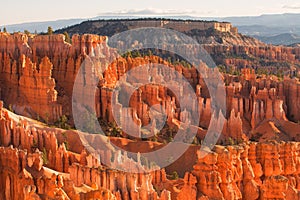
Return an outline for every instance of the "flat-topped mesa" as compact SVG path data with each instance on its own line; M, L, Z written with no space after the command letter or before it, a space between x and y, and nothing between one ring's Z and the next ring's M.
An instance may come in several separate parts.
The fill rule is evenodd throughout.
M211 29L216 30L222 32L230 32L236 34L238 31L236 27L233 27L231 23L227 22L213 22L207 21L179 20L171 20L165 19L159 20L151 19L148 19L144 20L135 20L123 21L121 20L124 25L128 27L128 29L134 29L144 27L157 27L171 29L181 32L186 32L191 31L196 29L199 30L207 30ZM108 22L104 21L102 22L98 22L104 26Z
M220 32L227 33L231 33L235 35L238 34L238 29L228 22L207 21L197 20L186 20L164 19L155 19L151 18L147 19L129 19L107 20L103 20L87 21L82 23L82 24L71 26L67 28L56 31L59 33L66 31L72 34L78 33L95 32L96 29L99 34L111 36L114 34L124 31L141 28L163 28L170 29L181 32L190 32L195 30L202 31L214 30ZM84 26L85 30L82 29L82 26Z

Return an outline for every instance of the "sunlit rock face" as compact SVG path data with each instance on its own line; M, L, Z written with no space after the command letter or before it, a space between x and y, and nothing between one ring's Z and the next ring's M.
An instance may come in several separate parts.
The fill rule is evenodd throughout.
M206 24L219 31L231 35L224 38L224 44L216 43L205 44L204 48L222 65L239 69L239 75L227 73L220 74L224 85L214 85L217 89L224 87L226 94L226 111L223 124L213 123L219 121L221 117L212 109L213 101L205 81L200 73L193 67L187 67L180 63L173 63L156 55L119 57L115 49L109 47L105 36L89 35L73 35L72 44L66 43L63 35L33 35L0 33L0 99L4 101L0 103L0 199L12 200L49 199L65 199L146 200L150 199L157 200L242 199L299 199L300 181L299 152L300 122L300 85L298 79L285 76L281 78L255 73L251 67L255 66L259 69L265 69L256 59L258 58L280 64L287 62L299 65L300 48L280 47L267 46L255 40L243 39L231 25L215 24ZM94 104L96 117L108 124L116 121L116 116L127 129L137 134L125 133L108 137L93 134L94 139L106 145L110 151L89 151L76 131L53 128L37 121L42 121L48 124L56 122L64 115L68 116L72 126L72 97L73 93L80 94L82 99L94 99L87 106ZM195 142L182 157L164 169L141 161L140 155L133 159L127 155L112 148L111 142L132 151L143 152L154 151L165 146L165 138L170 138L172 131L179 128L180 123L193 123L197 134ZM222 133L216 146L212 150L204 149L208 155L202 158L203 152L199 152L201 142L205 137L210 124L216 124ZM129 89L125 92L125 96L130 94L130 87L138 88L131 94L128 107L123 106L126 97L114 92L117 82L129 71L140 66L147 67L128 78L126 84ZM155 135L160 121L151 121L151 117L161 117L163 112L168 128L157 141L134 139L143 135ZM148 80L150 75L153 80L161 80L166 76L168 82L175 85L175 92L158 84L139 85L136 80ZM180 110L178 99L187 100L185 91L190 84L197 97L185 110ZM85 72L79 80L86 86L84 91L73 89L74 81L83 62L86 68ZM91 90L91 75L100 78L95 90ZM217 69L208 72L207 66L200 64L201 69L213 77L218 73ZM178 75L185 76L187 84L174 84ZM167 66L171 70L157 70L153 67L156 63ZM190 117L193 110L200 114L199 121ZM116 105L115 116L112 112L112 104ZM142 126L148 126L150 130L144 131ZM19 115L14 114L3 107L13 111ZM137 173L127 173L133 169ZM271 72L273 68L266 68Z
M178 99L185 96L185 92L177 92L179 97L172 95L167 88L157 85L148 85L141 87L133 93L129 103L130 109L122 107L122 97L113 97L113 89L121 78L129 71L140 66L148 66L150 75L156 80L161 80L167 73L169 81L175 80L177 75L170 71L151 71L153 64L162 64L184 76L192 86L198 98L190 109L197 110L200 114L199 126L205 131L199 130L199 137L204 134L209 125L212 115L210 94L205 82L195 68L187 68L180 64L174 65L157 56L135 57L119 57L116 50L107 46L107 37L92 35L73 35L71 44L64 42L64 35L27 35L20 33L13 34L1 33L0 38L0 77L1 97L4 101L5 105L20 114L49 123L57 121L63 114L72 117L72 95L78 91L73 89L74 81L83 62L87 69L82 80L86 85L85 90L79 91L83 99L95 99L96 116L113 123L112 103L119 105L119 117L127 115L133 117L136 124L143 126L150 123L150 110L153 105L161 105L167 116L170 127L174 120L181 120L189 113L185 114L179 110ZM268 133L265 138L258 137L262 140L279 138L285 140L298 139L299 126L288 121L296 122L300 120L299 111L299 95L300 85L296 80L287 78L283 81L279 81L276 77L255 75L254 71L246 68L241 70L241 76L224 75L227 108L226 121L223 130L224 138L244 139L244 133L249 138L256 138L266 129ZM229 51L233 55L245 54L279 63L288 61L295 63L299 62L300 51L296 48L263 46L263 44L254 44L250 46L243 43L239 47L232 45L204 45L205 49L215 57L227 66L244 67L255 65L250 60L248 64L242 66L238 60L227 63L227 56L218 59L219 55ZM95 91L89 88L90 75L99 76L99 84ZM137 74L138 80L148 79L148 74L143 71ZM177 85L179 91L185 91L186 85ZM136 83L132 80L128 79L128 83L136 87ZM269 133L278 132L277 136Z
M1 199L45 199L49 198L68 199L89 199L96 196L103 199L198 199L272 199L277 198L288 199L293 197L298 199L299 193L299 142L273 142L251 143L234 146L217 146L203 158L202 152L198 151L199 157L190 174L186 173L183 179L169 180L164 169L155 169L147 174L147 167L117 152L116 151L111 165L124 169L129 166L136 168L140 168L142 173L136 174L110 169L101 164L101 158L105 152L97 154L90 154L82 147L73 151L67 150L66 146L77 134L73 131L65 132L64 130L44 127L20 116L15 115L1 108L0 133L0 153ZM126 139L116 139L121 140L126 144Z

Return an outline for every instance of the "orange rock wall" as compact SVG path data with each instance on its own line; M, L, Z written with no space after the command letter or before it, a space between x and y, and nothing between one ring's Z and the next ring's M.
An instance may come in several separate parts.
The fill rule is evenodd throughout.
M138 174L130 174L106 168L93 156L82 150L80 154L66 150L66 144L71 145L71 144L59 142L58 137L64 138L64 142L68 141L64 132L58 129L42 128L29 123L26 119L19 118L15 119L10 117L7 111L2 110L2 106L0 110L1 115L0 124L0 183L1 187L0 191L1 199L14 200L29 198L45 199L49 198L68 199L88 199L92 196L97 197L99 194L101 199L130 199L146 199L169 200L169 193L165 191L161 193L160 198L153 188L152 183L160 183L162 178L166 180L166 174L159 170L152 173ZM109 198L101 196L104 192ZM70 133L74 136L76 132ZM78 190L83 192L74 192ZM77 141L80 142L79 137Z
M172 180L167 180L165 170L159 170L149 173L131 174L109 169L101 165L95 157L84 150L79 154L66 149L66 143L62 143L61 138L70 136L59 129L42 128L22 118L12 116L6 110L1 110L0 131L0 195L1 199L40 199L53 198L62 199L66 198L75 199L88 199L94 195L104 199L158 199L162 200L177 199L186 199L191 200L204 199L299 199L300 180L299 155L300 147L298 142L283 142L251 143L238 146L216 146L206 157L198 159L191 174L187 172L184 179ZM70 149L75 147L70 145ZM202 156L199 151L198 156ZM156 192L160 190L160 195Z
M294 199L298 199L300 195L299 190L299 154L298 156L299 143L293 142L283 143L251 143L250 145L222 147L217 145L214 152L210 153L204 158L199 158L197 163L194 167L193 175L197 177L198 198L208 197L210 199ZM201 155L199 151L199 156Z

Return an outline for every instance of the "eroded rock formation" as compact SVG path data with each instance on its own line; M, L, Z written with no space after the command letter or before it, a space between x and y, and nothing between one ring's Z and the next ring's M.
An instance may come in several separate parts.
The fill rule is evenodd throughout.
M190 109L199 111L201 117L198 125L205 130L209 127L212 114L210 93L205 82L195 68L188 69L180 65L174 65L156 56L136 57L118 57L117 52L106 44L108 38L92 35L74 35L72 39L72 45L65 42L63 35L36 36L27 37L27 35L18 33L12 35L1 33L0 43L1 47L1 95L7 107L11 107L15 112L38 119L42 119L47 122L55 122L63 114L72 117L71 104L71 99L73 92L74 81L80 67L85 66L86 70L81 82L87 85L84 90L78 90L83 99L93 99L93 92L89 87L90 74L98 76L100 81L95 96L96 112L97 116L110 122L114 121L111 104L121 103L120 112L126 114L142 127L150 122L149 112L152 105L162 105L171 127L174 120L181 120L190 113L181 113L176 97L167 88L157 85L145 85L134 92L129 104L131 109L123 107L120 97L112 98L114 86L123 76L127 72L140 66L148 66L147 74L145 70L136 74L135 80L133 74L127 81L135 88L135 81L139 81L147 80L149 76L153 77L154 83L160 80L168 74L167 80L177 80L174 71L184 76L195 89L198 100ZM260 138L263 130L268 129L265 139L274 139L279 138L285 140L297 139L299 135L299 126L294 122L298 122L300 118L298 111L299 107L299 81L287 78L283 81L278 81L274 76L258 77L248 69L243 69L240 77L225 75L227 109L226 120L223 131L224 136L239 140L246 137L256 139ZM299 52L297 48L261 46L239 46L229 45L223 46L217 45L204 45L205 49L219 60L218 56L226 52L230 54L222 60L229 65L240 67L252 66L256 63L249 63L249 65L241 66L237 63L227 63L226 59L231 55L247 55L252 56L273 62L284 62L299 63ZM167 71L156 71L151 69L155 63L166 65L171 69ZM174 92L184 97L185 85L178 85ZM291 133L292 128L295 132Z
M299 142L275 142L249 143L237 146L216 146L212 152L208 152L207 156L203 157L202 152L198 151L198 160L191 174L187 172L183 179L173 180L168 179L164 170L157 170L147 173L133 174L111 169L101 164L97 157L103 158L106 156L87 153L83 147L79 148L69 144L76 133L67 133L62 129L47 128L29 119L10 113L2 108L1 112L0 153L1 199L84 199L96 198L103 199L176 199L180 200L185 199L282 199L299 198L299 165ZM67 150L66 144L71 145ZM124 164L128 165L125 157ZM115 159L119 152L115 152Z
M207 197L210 199L288 199L299 198L298 181L299 173L296 166L299 165L297 157L291 149L295 149L299 148L297 142L291 142L283 143L252 143L249 145L223 147L219 146L215 146L215 152L211 152L204 158L201 157L201 152L199 152L199 159L194 168L193 174L197 177L198 183L197 182L198 196ZM289 160L287 160L286 154L289 154Z
M67 115L72 123L72 95L79 95L79 100L90 99L82 108L95 106L96 118L101 119L107 125L119 120L124 130L119 133L115 126L109 129L110 134L117 132L119 138L96 136L95 143L100 142L109 147L110 151L91 151L82 141L76 131L52 128L33 120L12 113L4 109L1 101L0 106L0 199L12 200L31 199L79 199L158 200L241 199L299 199L300 181L299 145L300 136L300 113L300 84L298 79L291 76L277 77L270 75L257 75L252 68L260 68L264 65L257 58L269 63L286 63L299 64L300 48L266 46L250 39L239 45L232 45L241 38L232 27L225 24L212 24L217 31L235 33L235 38L224 38L225 44L214 43L203 46L220 64L241 69L241 76L225 74L221 74L222 83L213 80L208 87L204 77L211 75L213 79L217 77L217 69L209 71L205 64L200 63L201 75L194 67L188 68L179 63L174 64L161 57L153 55L143 56L119 56L116 50L107 45L108 38L95 35L73 35L71 44L65 43L63 35L33 35L0 33L0 96L6 107L19 114L51 124L60 119L62 115ZM173 138L181 123L197 132L197 139L191 149L180 158L185 167L194 167L191 171L178 170L183 178L171 181L165 170L158 167L145 165L139 157L133 159L113 148L110 142L133 151L145 152L164 147L163 143ZM205 137L210 124L215 129L220 128L222 134L218 142L229 146L216 146L202 159L203 152L199 152L196 161L184 157L194 155L201 146L196 146ZM225 92L223 96L226 100L226 113L213 109L215 105L213 97L221 99L222 87ZM83 90L73 88L75 79L81 67L85 69L79 76L79 83L84 85ZM125 77L125 92L115 91L116 83ZM164 118L167 126L157 138L150 136L155 136L160 123ZM192 102L186 92L190 84L196 97ZM182 75L187 79L186 83L176 84L177 77ZM100 82L92 89L93 81L92 77L97 77ZM138 173L123 172L121 169L129 170L133 167ZM173 91L162 85L167 83L174 85ZM150 80L152 84L142 85L137 82ZM155 68L155 63L169 67L160 69ZM87 112L81 112L82 118L90 118ZM187 104L186 109L180 110L180 103ZM133 69L137 70L130 76L124 75ZM167 170L180 166L180 163L176 163ZM216 92L209 91L209 86L216 88ZM151 138L147 141L142 141L141 136ZM195 116L193 110L200 115L200 120ZM128 106L123 104L128 96ZM224 124L219 123L224 116ZM187 139L182 142L192 142ZM267 69L273 71L272 66Z

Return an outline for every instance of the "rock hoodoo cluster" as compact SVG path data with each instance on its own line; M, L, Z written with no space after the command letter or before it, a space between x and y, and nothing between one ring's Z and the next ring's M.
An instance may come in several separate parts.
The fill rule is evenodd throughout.
M48 128L29 119L11 113L2 108L0 124L1 131L0 140L0 186L0 199L89 199L93 198L104 199L167 199L188 199L192 200L200 199L299 199L299 152L300 146L298 142L273 142L251 143L234 146L216 146L213 152L208 152L207 156L203 158L198 150L199 158L194 166L194 170L186 173L183 179L171 180L167 178L166 173L163 169L135 174L118 171L103 166L95 154L89 154L81 144L74 146L67 147L78 134L74 131L65 131L60 129ZM132 164L141 167L141 163L136 162ZM123 159L124 165L127 160Z
M172 64L156 56L136 57L118 57L115 50L106 45L107 38L93 35L74 35L72 39L72 46L64 41L64 35L36 36L28 37L23 34L10 35L2 32L0 40L1 48L1 68L0 77L1 96L6 106L12 108L16 113L37 119L41 119L47 122L54 122L64 114L72 116L71 105L71 99L73 92L74 81L80 67L85 59L85 65L91 67L85 72L84 79L88 80L90 73L98 73L100 82L96 91L95 101L97 117L102 118L110 122L114 120L111 109L113 90L118 80L128 71L138 66L147 65L151 70L151 63L163 64L183 75L195 89L198 98L193 109L198 110L201 115L199 126L199 136L204 135L212 115L210 94L205 82L194 68L189 69L179 64ZM256 76L250 69L244 68L240 76L224 75L227 107L226 121L223 131L223 135L237 139L241 139L245 133L248 138L255 138L261 134L261 130L269 129L272 134L265 134L267 139L274 139L278 138L286 140L297 139L299 135L299 127L296 123L300 120L299 110L300 83L295 79L285 78L282 82L273 76ZM152 105L161 104L165 110L169 122L182 119L184 112L178 111L178 103L165 87L154 85L146 85L133 93L130 102L130 109L120 107L120 111L136 117L135 122L142 126L149 123L149 110ZM231 52L235 55L246 53L256 57L262 57L275 62L288 61L298 64L300 51L296 48L278 47L271 48L249 47L242 47L238 48L234 46L225 48L218 45L206 49L211 54L222 54L222 52ZM176 77L169 71L151 71L151 76L158 78L168 73L170 80ZM96 62L100 63L101 72L93 70ZM103 55L109 56L112 61L107 68L107 58L103 58ZM137 75L139 79L147 79L147 73ZM88 90L84 90L83 98L93 94ZM185 91L185 85L178 85L178 91ZM88 64L86 57L94 60ZM236 62L229 65L238 65ZM118 98L115 103L120 103Z
M107 46L108 37L88 34L72 36L72 44L65 42L64 35L35 35L0 33L0 116L0 199L12 200L51 199L64 199L147 200L252 199L300 199L300 123L300 83L297 77L300 71L292 66L300 65L300 47L274 47L263 44L253 39L246 39L238 45L241 37L229 23L211 23L198 25L204 29L212 28L216 31L233 36L225 38L223 43L207 43L202 46L214 58L217 64L227 67L236 73L227 72L220 74L221 81L213 81L209 86L205 80L205 76L210 75L216 78L219 73L217 68L210 70L201 61L199 65L202 75L193 66L187 67L181 62L174 62L158 55L119 56L116 50ZM139 152L152 151L163 147L167 141L172 141L175 132L180 128L180 124L190 124L197 134L192 146L180 159L164 169L152 163L142 162L140 158L132 159L114 149L111 143ZM81 131L52 128L48 125L66 123L63 119L68 116L68 123L73 126L72 97L74 93L82 99L93 99L81 108L95 107L96 116L109 136L94 136L108 147L109 151L89 151L80 137ZM210 125L222 131L217 145L212 149L199 150ZM191 32L187 24L172 24L162 21L161 26ZM222 112L216 109L212 98L225 98L226 111ZM118 82L125 77L127 90L122 95L114 90ZM160 121L152 121L153 116L166 121L165 125L160 134L156 134ZM122 122L124 130L131 130L137 135L117 129L114 125L117 120ZM191 85L196 98L191 102L186 92ZM73 87L77 76L84 86L82 90ZM177 76L183 76L188 82L181 84L176 84ZM127 169L136 168L138 173L129 173L118 169ZM174 92L159 83L172 83ZM95 88L91 88L93 81L92 77L97 77L99 81ZM147 81L152 80L152 84L140 85L137 80ZM158 70L154 68L157 63L169 67ZM128 78L126 73L134 69L138 70ZM188 105L185 110L180 110L180 102ZM276 76L277 65L282 66L280 73ZM89 118L88 113L82 112L82 118ZM218 92L212 93L208 87L213 87ZM193 110L200 115L199 119L193 115ZM128 107L124 104L128 95ZM208 156L201 157L204 150ZM144 70L139 70L138 66L144 66ZM83 74L78 73L83 66ZM220 119L224 119L224 123L220 124ZM223 97L219 96L223 90ZM103 165L110 162L110 166Z

